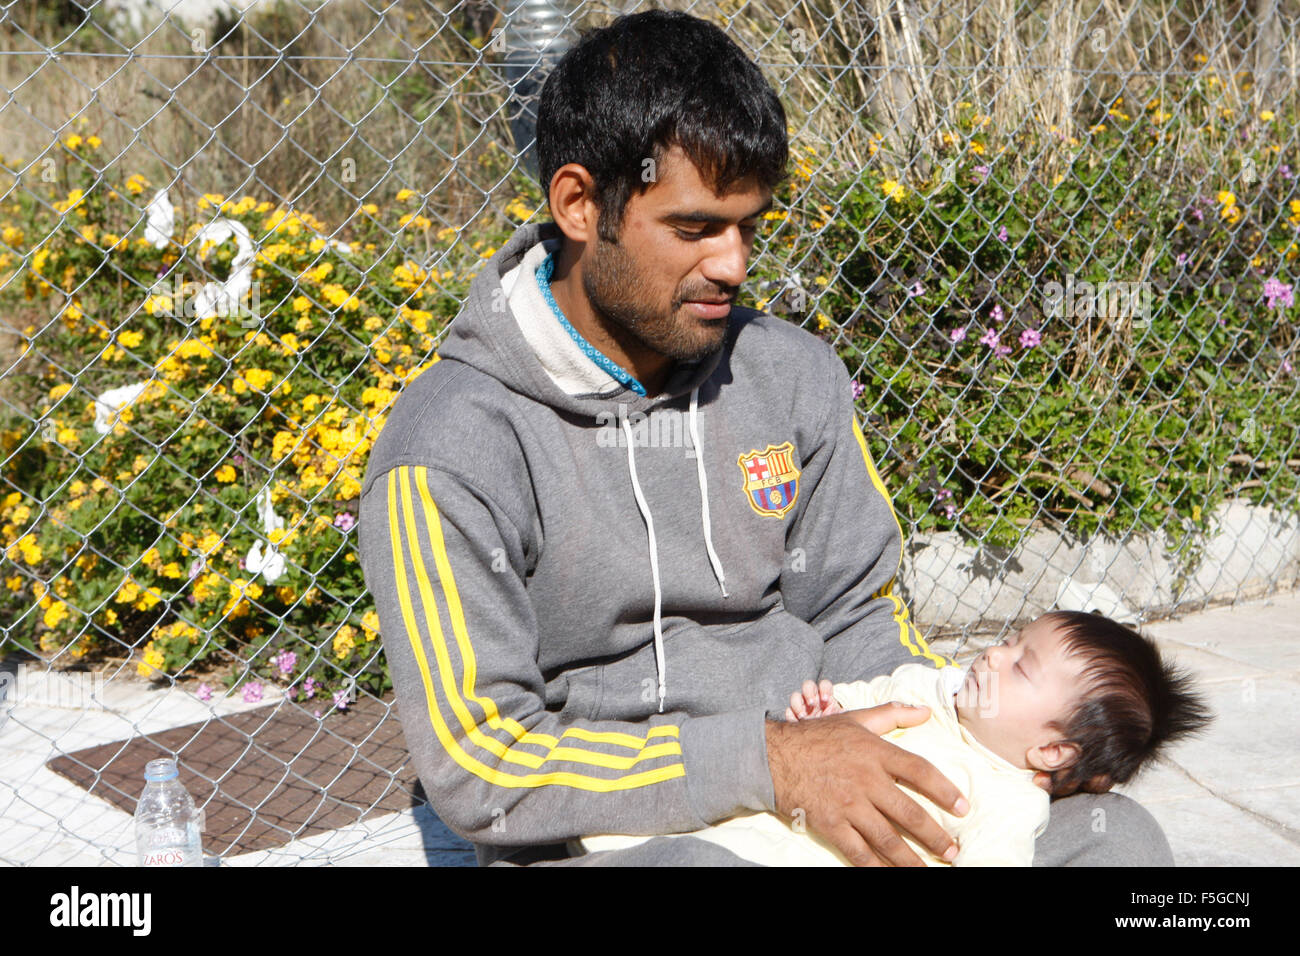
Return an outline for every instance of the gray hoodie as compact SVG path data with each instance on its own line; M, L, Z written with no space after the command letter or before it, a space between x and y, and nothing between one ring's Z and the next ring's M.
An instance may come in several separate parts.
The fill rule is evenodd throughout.
M370 454L360 501L361 565L374 600L411 757L433 807L450 828L480 846L480 861L503 855L505 848L554 844L592 833L653 834L693 830L743 810L775 810L763 722L780 714L805 678L845 682L886 673L908 660L951 663L926 646L895 591L902 534L857 422L849 376L832 347L796 325L751 309L733 307L723 348L698 363L678 363L654 398L567 325L550 295L546 256L560 247L559 227L545 222L520 228L479 273L432 366L404 388Z

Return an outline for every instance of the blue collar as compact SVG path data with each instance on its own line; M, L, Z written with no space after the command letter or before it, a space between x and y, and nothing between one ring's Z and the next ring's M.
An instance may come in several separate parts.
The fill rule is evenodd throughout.
M646 390L634 377L589 343L571 324L566 318L553 297L550 288L550 281L554 268L553 254L549 254L536 271L537 281L543 295L561 324L571 337L588 357L622 384L639 395L646 396Z

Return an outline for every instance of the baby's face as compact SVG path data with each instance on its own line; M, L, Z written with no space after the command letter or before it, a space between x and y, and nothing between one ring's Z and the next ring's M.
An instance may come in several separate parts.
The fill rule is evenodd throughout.
M1021 768L1052 769L1056 751L1040 751L1061 737L1047 726L1049 721L1061 721L1081 690L1082 659L1066 657L1059 630L1051 620L1041 617L1004 642L988 648L971 664L964 683L954 697L959 721L986 747Z

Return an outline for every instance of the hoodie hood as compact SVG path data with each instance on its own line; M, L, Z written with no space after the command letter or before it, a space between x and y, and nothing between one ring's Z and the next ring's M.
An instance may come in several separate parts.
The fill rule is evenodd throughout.
M659 709L662 713L667 689L662 628L662 592L654 521L638 479L630 415L645 414L689 394L689 431L694 443L701 512L701 538L723 598L728 597L724 570L712 542L708 484L697 410L699 388L716 370L724 353L732 349L745 310L733 308L722 347L697 362L676 362L658 396L644 396L597 363L602 358L589 343L576 341L559 315L546 283L538 279L537 270L548 254L559 250L563 233L553 221L522 226L473 279L464 309L452 323L438 353L441 359L463 362L498 380L510 390L547 405L589 419L595 428L613 412L627 440L628 470L636 502L644 521L655 596L654 626Z

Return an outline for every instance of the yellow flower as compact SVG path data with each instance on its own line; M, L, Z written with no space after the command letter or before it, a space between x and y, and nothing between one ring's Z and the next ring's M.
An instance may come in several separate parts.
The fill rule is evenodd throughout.
M118 335L118 342L128 348L133 348L139 346L143 338L142 332L138 331L127 331Z
M20 550L24 560L31 566L39 564L43 557L42 552L33 534L29 533L8 548L6 552L7 558L11 561L17 561L16 555Z
M57 202L53 204L56 211L63 212L67 212L79 204L82 200L84 196L84 191L79 188L70 191L66 200L61 202Z
M365 632L367 641L375 641L379 636L379 619L377 613L372 609L363 616L361 621L363 629Z
M970 150L979 155L984 154L985 148L982 143L973 140L970 144Z
M274 373L265 369L256 368L247 370L243 374L243 380L256 391L263 391L274 377ZM237 378L236 385L242 380Z
M165 659L161 651L155 648L152 640L146 644L143 654L143 659L137 666L137 673L143 677L150 678L164 675L162 670Z
M1273 121L1275 118L1275 114L1270 109L1260 112L1259 117L1262 121L1269 122Z
M229 483L236 480L237 474L233 466L226 464L219 469L215 474L216 479L220 482L225 483Z
M102 140L93 134L86 139L87 144L93 148L97 148L102 145Z
M1235 194L1230 191L1224 190L1217 193L1217 201L1226 207L1232 207L1236 202Z
M355 642L353 636L356 629L349 625L345 625L336 634L333 640L333 651L337 660L344 660L355 648Z
M71 149L75 149L82 144L82 138L78 135L74 134L65 139L65 144Z
M132 175L128 180L126 185L129 192L137 196L141 193L151 184L146 178L137 173Z
M404 188L395 195L395 200L399 202L404 202L413 197L419 194L415 191L408 188Z
M45 612L43 619L45 626L54 629L69 613L69 608L63 601L58 601L53 603L49 609Z
M167 313L171 313L173 306L172 300L169 296L163 295L158 295L147 298L143 306L144 310L150 315L154 315L160 312Z
M114 599L115 603L132 603L136 601L139 595L139 586L129 575L124 581Z
M520 198L515 198L506 206L506 212L515 218L524 221L530 219L541 207L530 209Z
M892 199L897 202L901 202L905 196L905 189L901 184L893 180L886 179L879 185L887 199Z

